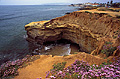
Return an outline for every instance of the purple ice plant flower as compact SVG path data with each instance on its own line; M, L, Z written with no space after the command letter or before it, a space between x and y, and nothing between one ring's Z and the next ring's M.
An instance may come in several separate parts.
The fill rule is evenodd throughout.
M120 56L117 61L109 65L103 65L103 67L100 67L96 65L93 65L92 67L83 61L75 60L77 61L73 62L75 63L61 71L57 72L55 70L53 74L49 74L49 75L54 76L54 74L56 78L65 78L66 76L66 75L70 77L72 76L69 76L75 74L79 75L77 77L80 79L86 79L86 78L90 79L98 77L110 78L110 79L118 77L117 78L119 79L120 78L119 74L120 76L120 62L119 64L120 60ZM55 73L59 73L60 74L55 74Z
M11 65L15 65L16 64L14 60L11 64Z
M116 74L120 74L120 71L116 71Z
M62 74L62 71L59 71L58 74Z
M120 38L120 32L118 35L118 38Z
M120 49L120 45L116 48L118 48L119 51Z
M51 76L49 77L55 79L57 77Z
M26 63L26 59L27 61L29 57L30 58L32 56L26 56L25 58L16 60L14 61L9 61L5 63L0 66L0 77L5 77L13 75L12 76L18 75L18 70L17 72L18 68L22 67L22 65L25 61Z

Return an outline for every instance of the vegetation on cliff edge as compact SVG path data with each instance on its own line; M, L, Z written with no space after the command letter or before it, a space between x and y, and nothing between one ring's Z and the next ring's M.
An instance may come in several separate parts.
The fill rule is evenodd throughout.
M72 64L66 68L65 68L62 70L60 70L54 69L54 65L52 70L47 72L46 79L102 79L100 78L105 79L120 79L120 57L117 57L117 61L114 60L116 59L112 59L116 62L111 63L113 62L109 62L109 59L107 63L104 63L99 66L94 64L90 66L89 64L84 61L81 61L77 60ZM59 64L58 66L60 66ZM42 79L41 77L40 79Z

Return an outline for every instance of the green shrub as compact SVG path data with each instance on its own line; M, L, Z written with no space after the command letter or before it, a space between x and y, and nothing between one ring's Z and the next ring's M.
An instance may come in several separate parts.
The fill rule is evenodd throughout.
M61 62L63 63L58 63L53 65L53 69L50 70L58 70L56 71L63 70L65 68L66 62Z
M98 14L103 14L104 15L109 13L100 13Z
M105 43L101 51L102 53L106 54L107 57L113 54L113 53L117 48L112 46L112 43L110 42L105 42Z
M117 38L117 36L113 36L113 39Z
M63 57L70 56L68 55L64 55Z
M85 13L89 13L92 14L92 12L86 11L85 12Z
M85 11L85 13L89 13L89 11Z
M94 12L96 14L100 14L98 12Z
M110 42L105 42L105 44L113 44Z
M119 12L119 10L107 9L114 12Z
M78 54L78 52L74 52L74 54Z

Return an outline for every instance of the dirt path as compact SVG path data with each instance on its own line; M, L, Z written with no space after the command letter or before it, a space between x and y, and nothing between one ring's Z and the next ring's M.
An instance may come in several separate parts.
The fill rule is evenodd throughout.
M39 60L38 58L36 61L35 61L31 63L32 64L27 66L27 67L20 69L19 70L19 75L14 78L15 79L34 79L42 77L42 79L45 79L46 74L45 72L50 70L51 68L52 70L52 65L55 63L65 62L65 61L67 62L66 67L70 65L77 59L82 60L83 58L83 60L88 62L90 64L99 64L103 62L106 62L107 60L108 59L103 59L96 56L90 55L91 54L82 53L78 53L80 54L76 54L68 56L63 57L61 56L56 56L52 57L51 55L41 55Z

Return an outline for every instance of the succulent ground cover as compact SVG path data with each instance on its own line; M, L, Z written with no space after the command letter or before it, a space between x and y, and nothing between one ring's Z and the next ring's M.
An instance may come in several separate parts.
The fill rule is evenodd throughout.
M107 63L103 63L99 66L94 64L90 66L89 64L82 60L82 61L77 60L72 64L66 68L63 68L65 66L62 66L62 70L61 69L61 64L55 65L53 65L53 69L49 70L51 71L46 72L47 76L46 74L46 79L120 79L120 57L117 57L117 59L113 59L114 61L115 62L110 62L108 61Z
M22 59L20 59L13 61L9 61L5 63L3 63L0 67L0 79L2 78L3 79L13 78L15 76L19 74L18 71L19 68L25 67L31 63L27 63L30 62L31 62L39 58L41 56L34 56L28 55Z

